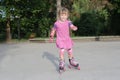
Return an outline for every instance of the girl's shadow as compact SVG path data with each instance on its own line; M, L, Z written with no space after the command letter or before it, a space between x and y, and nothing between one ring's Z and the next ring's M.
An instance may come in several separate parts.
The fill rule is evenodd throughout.
M53 54L48 52L44 52L42 56L43 58L47 58L56 68L56 71L58 71L58 64L59 58L54 55Z

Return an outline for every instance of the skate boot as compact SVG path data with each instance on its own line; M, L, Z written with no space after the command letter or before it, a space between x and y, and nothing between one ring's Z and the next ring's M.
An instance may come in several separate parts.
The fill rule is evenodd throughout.
M59 71L61 74L64 70L65 72L65 61L61 60L60 59L59 67Z
M75 68L79 70L80 70L80 67L78 62L76 62L74 58L70 59L69 60L70 65L69 68L75 67L73 68Z

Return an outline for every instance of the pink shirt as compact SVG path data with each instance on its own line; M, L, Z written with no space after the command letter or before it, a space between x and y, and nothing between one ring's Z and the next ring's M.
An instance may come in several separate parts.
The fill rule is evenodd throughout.
M53 27L56 31L56 36L57 36L56 40L56 44L58 48L61 48L68 49L72 48L73 42L70 37L69 30L70 26L74 24L70 23L72 22L67 20L65 22L57 21L54 23L54 27Z

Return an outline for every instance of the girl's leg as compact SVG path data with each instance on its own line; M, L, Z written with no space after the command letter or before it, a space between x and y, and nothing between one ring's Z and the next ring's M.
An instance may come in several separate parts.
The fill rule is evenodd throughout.
M59 56L60 60L64 60L64 53L65 49L61 48L63 49L60 49Z
M64 52L65 50L64 49L60 49L59 56L60 60L59 64L59 68L60 70L64 70L65 63L64 58Z
M71 48L67 50L68 54L68 58L70 59L74 58L73 57L72 49Z
M78 67L79 66L78 62L76 62L73 56L72 49L68 49L67 52L68 50L68 56L70 65L75 66L73 67Z

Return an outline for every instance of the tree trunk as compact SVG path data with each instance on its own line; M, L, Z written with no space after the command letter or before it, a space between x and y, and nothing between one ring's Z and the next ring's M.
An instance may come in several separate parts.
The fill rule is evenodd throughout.
M58 13L61 7L61 0L57 0L57 15L56 16L58 21L59 16L58 18Z
M7 23L6 28L7 26L6 31L6 41L9 42L11 41L11 37L10 26L10 19L7 19Z

